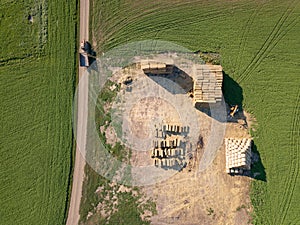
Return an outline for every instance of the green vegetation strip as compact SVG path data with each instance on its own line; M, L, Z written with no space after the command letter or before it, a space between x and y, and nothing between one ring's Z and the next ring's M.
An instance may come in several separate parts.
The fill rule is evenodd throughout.
M85 167L85 179L83 185L83 194L81 202L80 215L80 224L129 224L134 225L145 224L150 224L149 219L150 216L141 217L147 209L153 215L156 211L155 204L149 199L145 199L145 195L141 193L138 187L130 187L123 185L117 184L101 176L97 173L87 164ZM106 150L113 156L120 161L130 164L131 151L118 141L113 144L107 144L106 129L113 124L111 124L111 106L117 94L120 89L120 85L108 80L99 94L96 105L95 112L90 112L95 114L96 121L95 122L98 129L99 138L100 138ZM130 170L126 172L125 179L130 179L131 177L130 167L126 169ZM115 165L114 171L118 170L120 165ZM117 87L112 92L110 88L113 86ZM123 189L127 191L121 191Z
M80 212L81 217L80 220L80 224L109 224L113 225L118 224L123 225L127 224L136 225L144 224L145 225L150 224L149 215L142 219L141 216L145 211L149 211L152 215L156 213L156 206L152 200L153 199L146 199L144 194L139 191L139 188L135 187L134 188L122 186L124 188L130 188L125 192L120 192L121 185L113 183L96 173L93 169L86 165L85 170L86 177L83 186L83 194ZM102 215L99 211L105 212Z
M29 0L13 1L3 0L0 5L0 74L1 116L0 167L0 200L1 204L0 213L0 224L64 224L66 220L71 180L72 151L73 147L72 120L72 114L73 96L76 79L77 56L76 51L77 1L63 1Z
M299 34L300 36L299 22L300 4L298 0L246 1L227 1L223 0L211 1L178 1L170 0L146 1L116 0L114 1L92 1L91 5L92 15L91 21L92 35L97 44L96 48L98 53L106 51L116 46L132 41L148 39L160 39L175 42L194 51L219 53L222 57L221 61L226 77L227 85L232 85L232 93L226 93L226 100L232 104L236 103L243 104L243 108L255 116L258 123L257 129L252 131L256 146L262 160L262 165L256 165L259 178L263 177L266 181L257 180L252 182L251 196L254 209L254 224L299 224L300 199L299 154L299 110L300 96L299 92L300 74L298 59L300 55Z

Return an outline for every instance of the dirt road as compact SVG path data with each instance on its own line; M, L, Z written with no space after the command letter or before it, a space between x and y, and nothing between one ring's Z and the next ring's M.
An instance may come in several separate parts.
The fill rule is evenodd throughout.
M82 155L85 151L86 135L87 121L88 87L88 81L84 75L86 73L86 68L80 66L79 70L79 74L80 84L78 88L78 92L77 127L77 135L76 139L77 143L75 159L75 164L73 176L73 180L71 198L67 221L66 225L74 225L78 224L80 216L79 212L80 206L80 202L82 194L82 186L84 178L84 173L85 161ZM89 0L80 0L80 41L84 39L88 41L89 35Z

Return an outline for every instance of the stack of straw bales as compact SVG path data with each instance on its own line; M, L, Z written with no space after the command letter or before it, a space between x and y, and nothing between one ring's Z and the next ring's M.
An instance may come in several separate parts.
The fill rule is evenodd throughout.
M226 153L226 171L227 173L231 173L233 169L243 169L250 170L251 166L251 150L252 140L250 139L245 138L241 139L227 138L225 139Z
M198 65L195 70L194 85L193 89L194 95L194 104L199 103L214 103L221 102L222 98L222 86L223 78L222 67L219 65Z

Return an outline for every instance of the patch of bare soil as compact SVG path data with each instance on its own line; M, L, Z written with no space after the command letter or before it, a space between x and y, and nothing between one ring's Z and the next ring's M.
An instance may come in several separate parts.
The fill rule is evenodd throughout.
M112 126L110 124L105 131L106 141L107 144L111 144L112 146L113 147L117 141L118 140L116 136L116 134Z
M157 225L162 224L190 225L209 224L215 225L219 224L222 225L226 224L231 225L237 224L240 225L249 224L250 219L251 205L249 194L250 178L241 176L236 176L232 177L225 172L225 146L224 141L213 162L205 171L201 172L197 171L206 144L211 134L211 130L212 118L199 111L198 114L200 122L200 131L204 145L204 148L199 150L193 157L194 162L189 164L193 168L188 167L177 173L166 181L149 186L143 187L143 191L156 202L157 214L151 218L151 224ZM137 122L135 131L141 135L145 135L143 131L148 133L145 127L149 127L145 118L159 117L159 114L163 114L165 119L175 117L169 113L174 110L162 106L158 111L157 106L163 104L155 99L147 99L147 101L141 103L142 107L138 104L132 109L131 120ZM250 138L248 128L254 120L248 113L244 112L239 114L234 122L230 122L226 123L226 130L224 138L234 137L235 138ZM134 165L149 165L150 161L149 152L137 152L133 151L131 162ZM132 79L137 79L134 75Z
M250 129L254 131L256 131L257 122L255 117L254 117L249 113L245 111L243 112L244 116L244 120L246 121L249 128Z
M204 145L203 149L198 149L193 157L187 167L165 181L151 185L143 187L142 191L156 202L157 215L152 215L151 220L151 224L158 225L162 224L191 225L207 224L218 225L243 225L250 224L250 220L251 204L249 194L250 178L243 176L230 176L225 171L225 146L224 141L212 163L205 171L199 172L198 170L200 161L207 142L211 133L212 118L199 111L198 115L201 122L200 131ZM165 119L176 118L172 113L172 109L160 99L151 98L147 98L135 104L130 113L130 118L133 125L133 133L140 138L146 138L150 132L149 127L154 118L160 117ZM250 138L248 127L256 121L248 113L244 112L241 117L239 117L234 121L226 123L226 130L224 138ZM131 158L131 165L140 166L151 165L150 151L133 151ZM106 200L97 206L98 212L104 217L109 217L115 208L111 205L105 205ZM130 73L132 80L138 79L136 74L131 71L122 75L118 74L111 78L115 81L123 82ZM106 132L106 137L109 143L113 144L117 140L109 126ZM121 186L115 193L126 191L124 192L133 191ZM141 217L149 217L151 212L144 211ZM113 199L107 199L103 196L108 201L114 202ZM166 106L158 109L162 105Z
M166 120L172 118L172 121L180 121L179 116L174 107L163 99L155 97L148 97L141 100L135 104L131 110L130 115L130 121L132 124L132 131L135 136L142 139L148 137L151 130L149 127L153 126L153 122L156 118L160 118Z
M222 225L226 224L230 225L235 224L239 225L250 224L250 218L251 204L249 196L249 190L250 180L248 177L238 176L233 177L225 173L225 146L223 145L219 150L213 162L205 172L198 173L195 166L190 173L187 168L175 175L166 181L152 186L144 187L145 192L156 200L158 214L152 217L152 224L183 224L187 225L210 224L214 225L218 224ZM228 123L225 137L234 137L239 138L246 137L250 137L246 128L239 123ZM204 140L206 140L206 135L210 132L203 132Z

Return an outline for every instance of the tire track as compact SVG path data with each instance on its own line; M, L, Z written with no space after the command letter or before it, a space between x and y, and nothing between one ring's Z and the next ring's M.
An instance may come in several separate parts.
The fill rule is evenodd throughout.
M106 28L111 32L106 32L106 36L110 37L111 36L116 32L126 27L133 22L143 17L148 16L154 16L159 11L162 15L166 10L162 10L161 5L157 4L155 5L151 4L149 5L142 5L142 8L136 7L133 6L135 5L129 5L129 7L124 6L122 11L118 13L122 14L131 15L128 17L124 17L120 22L120 18L116 17L114 12L113 14L112 12L112 19L108 18L105 20L109 21L113 21L113 18L118 18L114 25L112 30L110 26ZM97 28L98 28L102 27L101 26L100 24ZM145 9L145 8L149 6L149 8ZM119 9L115 10L118 12Z
M249 79L251 75L252 72L259 66L262 61L262 59L270 53L270 52L286 34L288 30L289 30L291 25L295 25L298 19L299 18L297 18L290 23L286 28L287 29L282 29L284 24L285 24L288 19L293 12L293 10L297 7L295 7L291 9L291 5L295 5L293 1L287 8L285 11L276 23L268 37L260 48L258 52L252 59L241 75L236 81L240 83ZM281 34L284 33L283 35Z
M250 28L252 25L254 21L254 20L262 7L258 8L258 6L257 6L249 17L246 23L242 32L241 39L239 45L238 57L236 57L235 66L237 63L237 61L241 62L240 58L242 58L244 54L246 46L247 37L246 34L249 33ZM241 64L240 62L237 69L238 72L240 70Z
M279 224L284 224L285 218L286 220L287 213L290 207L292 198L295 190L296 183L299 173L299 145L300 145L298 137L300 133L299 125L300 99L300 89L298 89L298 92L296 100L296 105L294 108L293 113L294 115L292 123L291 141L292 149L291 155L292 159L292 164L290 168L290 175L286 185L284 186L286 187L283 196L283 200L281 205L280 203L280 210L281 208L279 215L282 215L281 219Z
M224 10L218 9L220 10L213 10L201 15L201 16L197 15L193 15L190 17L185 19L179 18L175 20L171 20L171 17L165 17L167 16L163 13L157 11L152 14L144 15L144 17L154 16L155 14L157 22L158 21L160 21L160 23L155 23L155 24L151 21L149 20L147 28L150 29L154 29L163 26L164 30L167 30L171 28L177 27L181 25L187 24L187 21L191 21L193 20L196 22L188 22L188 24L193 24L219 17L223 14ZM131 30L131 29L135 30L137 26L134 22L138 23L141 18L142 17L135 17L130 21L129 21L121 27L117 29L120 30L126 27L127 30ZM173 12L170 9L169 12ZM170 18L167 21L166 18Z
M253 58L246 68L243 72L241 76L237 79L239 83L240 82L241 82L248 77L251 72L260 64L261 60L265 54L268 49L271 45L275 38L277 38L279 34L278 33L281 29L283 25L287 18L291 13L287 14L288 10L289 12L289 6L287 9L282 15L278 21L277 21L270 34L261 47L258 52Z
M199 19L199 15L198 15L193 18L190 17L186 19L179 18L176 20L169 21L169 22L164 19L156 18L159 22L160 23L153 23L155 24L149 22L148 24L140 24L138 23L140 19L140 18L133 22L127 25L122 26L125 28L126 26L126 29L121 28L120 30L116 30L115 32L121 32L120 35L116 35L121 38L114 38L115 34L111 32L111 34L110 35L106 35L106 42L111 42L112 40L116 43L120 43L123 36L128 36L128 33L136 33L136 31L145 29L145 27L155 32L159 30L159 28L162 28L165 32L171 29L182 26L187 24L190 25L196 24L203 21L215 19L220 18L225 16L224 10L219 10L209 14L202 14L200 18ZM167 17L164 15L159 15L159 17ZM187 22L191 20L193 20L196 22Z
M142 26L141 30L146 29L144 28L151 29L157 30L160 26L164 31L188 24L189 25L198 24L203 21L211 20L221 18L227 16L229 12L233 9L230 8L226 9L219 7L215 9L211 9L204 14L195 13L191 13L191 16L187 18L179 18L175 20L170 20L171 16L170 17L166 16L166 13L175 12L172 10L178 10L179 6L186 7L178 12L179 13L181 11L194 10L195 6L190 4L184 3L178 4L171 4L170 7L163 7L159 4L147 9L148 10L133 9L135 13L133 15L135 16L129 16L121 22L117 24L111 29L108 27L104 28L100 26L97 27L98 30L103 30L104 36L103 42L109 42L112 40L117 41L114 37L117 32L121 32L123 34L134 32L138 30L136 26ZM139 21L147 17L153 17L158 23L154 23L144 24L138 24ZM126 8L126 10L122 10L122 14L127 14L131 12L132 15L132 7L131 9ZM236 8L241 8L248 4L239 4ZM217 6L218 2L211 5L216 6ZM196 3L201 3L201 1L196 1ZM204 7L212 7L210 5Z
M184 18L180 17L175 20L165 20L165 18L173 18L160 13L161 14L157 15L156 19L159 23L154 23L150 21L148 23L144 24L138 24L138 20L133 23L132 23L126 27L119 36L126 36L126 33L132 33L137 31L138 30L144 30L146 28L157 32L158 28L161 28L166 32L171 29L182 26L187 25L195 25L200 23L201 22L215 19L225 17L230 10L230 9L226 10L218 9L214 10L212 10L204 14L197 14L190 16L192 17ZM190 7L189 9L185 9L187 10L191 10Z
M286 30L281 32L276 40L272 46L270 46L270 48L265 51L261 57L261 60L258 60L258 61L254 68L250 69L252 70L247 74L242 81L244 82L248 81L251 77L252 72L259 66L264 58L269 55L269 54L286 35L297 23L298 22L298 18L296 18L289 24L288 25Z
M109 25L111 24L111 26L102 27L102 23L99 23L95 30L99 33L104 33L103 38L100 43L104 43L108 40L113 37L115 33L126 27L129 24L140 18L144 15L154 15L159 10L161 6L157 5L149 5L153 7L151 9L151 7L147 9L142 10L138 8L132 8L132 6L123 8L126 9L121 12L118 12L119 9L115 9L115 12L110 13L112 14L111 19L109 17L104 20L104 24ZM116 16L116 12L117 12L121 14L122 16L122 13L130 15L131 14L135 16L124 17L121 21L120 17ZM113 18L117 18L116 22ZM110 21L109 23L106 21Z

